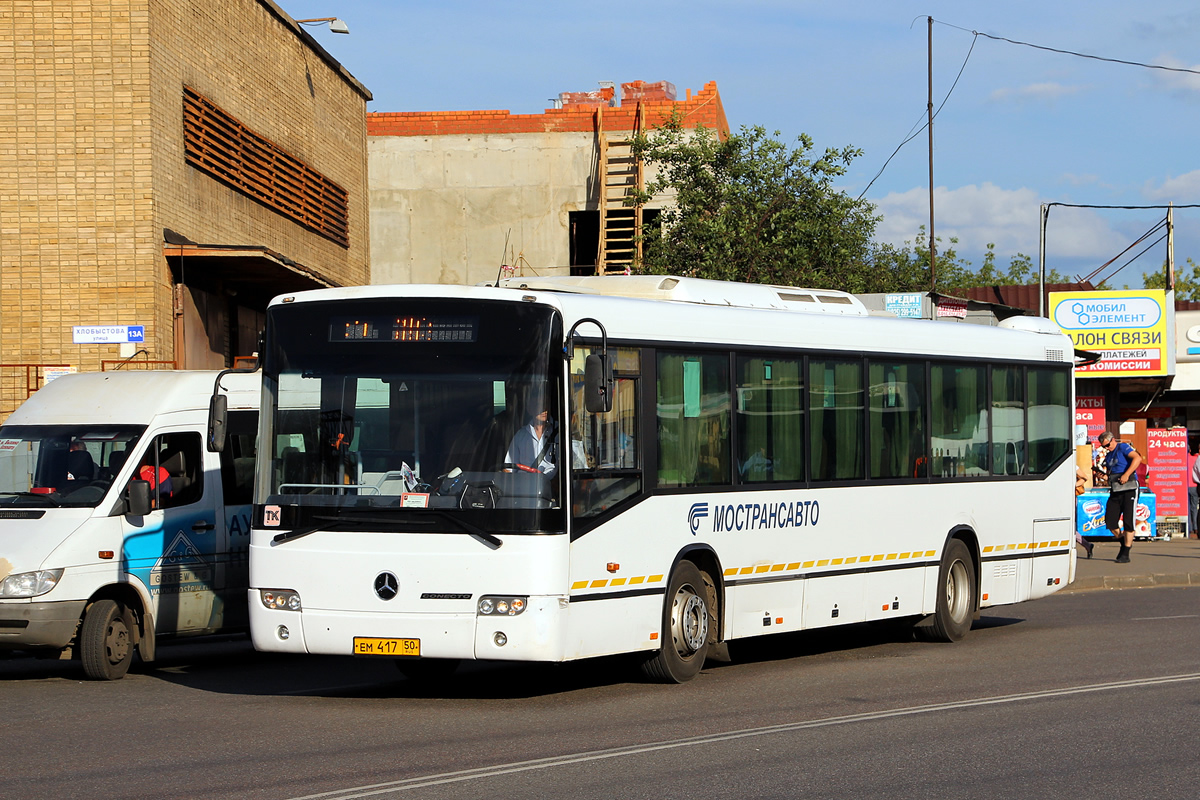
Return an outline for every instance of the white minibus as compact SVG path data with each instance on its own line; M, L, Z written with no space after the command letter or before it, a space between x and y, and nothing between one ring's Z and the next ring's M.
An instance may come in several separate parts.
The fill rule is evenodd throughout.
M143 661L153 661L158 637L206 634L246 628L247 555L260 380L257 374L208 371L118 371L61 376L36 392L0 426L0 651L27 651L38 655L79 658L88 678L113 680L127 673L135 648ZM222 396L224 447L214 451L209 402L217 385Z

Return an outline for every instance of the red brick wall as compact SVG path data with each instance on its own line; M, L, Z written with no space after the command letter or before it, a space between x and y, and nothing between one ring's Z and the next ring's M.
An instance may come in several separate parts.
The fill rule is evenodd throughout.
M542 114L512 114L506 110L449 111L439 112L367 112L367 136L434 136L438 135L573 132L589 132L594 130L595 105L578 104L558 109L548 109ZM667 120L675 109L679 110L687 127L703 126L717 131L722 137L728 133L729 127L717 87L715 82L708 82L702 90L694 94L689 91L687 99L680 101L649 99L643 101L648 127L655 127ZM629 103L619 107L603 109L604 130L633 130L637 103Z

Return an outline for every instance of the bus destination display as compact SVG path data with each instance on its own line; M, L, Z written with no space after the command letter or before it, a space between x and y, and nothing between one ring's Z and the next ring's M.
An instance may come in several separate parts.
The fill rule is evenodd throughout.
M403 342L472 343L477 339L478 317L411 316L362 317L340 317L331 320L329 337L331 342L345 341L380 342L384 341Z

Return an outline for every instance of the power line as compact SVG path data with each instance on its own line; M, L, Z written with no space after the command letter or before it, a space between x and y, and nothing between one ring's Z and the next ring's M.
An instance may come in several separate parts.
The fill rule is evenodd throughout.
M1168 66L1100 56L1041 45L989 34L971 30L935 19L934 21L944 26L971 33L975 37L982 36L994 40L1045 51L1105 62L1165 71L1200 75L1200 70Z
M1122 251L1110 259L1092 272L1081 279L1082 282L1090 281L1109 266L1142 242L1167 225L1167 221L1165 217L1154 226L1135 240ZM1109 277L1114 275L1142 254L1140 253L1113 272ZM1106 278L1099 281L1102 283L1109 278Z
M966 28L939 20L933 19L935 23L954 29L969 33L973 36L971 47L950 90L947 94L934 117L941 111L961 76L977 40L981 36L993 40L1055 53L1104 62L1177 73L1200 75L1200 70L1147 63L1101 56L1046 46L985 33ZM881 175L902 147L927 128L927 123L905 138L897 147L858 197L860 201L866 193ZM1116 208L1150 208L1154 206L1077 206L1081 207ZM1181 208L1194 206L1175 206Z
M1167 238L1167 234L1165 233L1153 241L1140 252L1131 258L1120 267L1101 280L1102 283L1113 278L1123 270L1147 252L1152 248L1160 243Z
M1108 209L1125 210L1166 209L1200 208L1200 204L1179 204L1157 205L1108 205L1086 204L1079 204L1059 202L1052 202L1045 205L1050 206L1056 206L1074 208Z
M952 85L930 120L922 124L902 141L888 158L880 169L856 199L861 200L874 183L882 174L890 162L899 152L902 147L926 129L932 120L937 118L957 85L963 73L973 51L977 38L975 36Z

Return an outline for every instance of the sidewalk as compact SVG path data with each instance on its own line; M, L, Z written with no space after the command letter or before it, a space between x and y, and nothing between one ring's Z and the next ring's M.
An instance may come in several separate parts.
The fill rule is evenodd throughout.
M1092 559L1087 559L1083 548L1077 546L1078 560L1075 580L1065 591L1163 586L1200 586L1200 540L1175 538L1170 541L1135 541L1131 554L1131 563L1119 564L1114 561L1119 548L1114 540L1096 541Z

